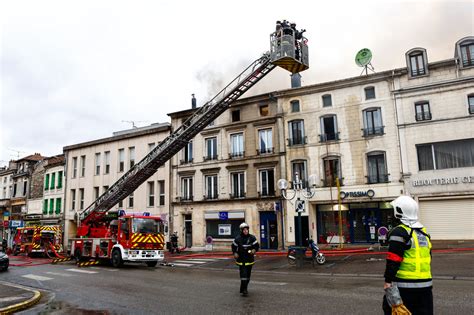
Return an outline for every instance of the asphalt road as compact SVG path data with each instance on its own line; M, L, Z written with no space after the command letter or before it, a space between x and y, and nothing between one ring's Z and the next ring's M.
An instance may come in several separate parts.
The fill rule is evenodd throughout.
M176 267L165 267L149 268L143 265L129 265L119 270L105 266L84 268L80 269L71 263L59 265L43 265L27 267L12 267L8 272L0 274L1 280L29 286L43 290L46 294L42 304L24 314L175 314L250 314L254 313L291 314L297 313L328 314L381 314L382 289L383 279L377 270L383 266L383 261L373 260L368 262L366 257L359 258L359 265L354 262L353 266L364 266L365 273L354 273L344 267L348 272L337 272L330 274L325 271L347 263L351 258L330 260L321 268L296 270L282 266L285 260L272 258L267 261L263 259L258 262L252 276L248 297L241 297L238 292L239 288L238 272L231 260L197 259L175 259ZM447 275L435 280L434 287L435 310L437 314L474 314L473 297L474 274L469 277L472 267L470 263L467 267L457 267L468 275L457 280ZM474 253L462 254L458 260L473 261ZM453 260L455 256L450 256L447 260Z

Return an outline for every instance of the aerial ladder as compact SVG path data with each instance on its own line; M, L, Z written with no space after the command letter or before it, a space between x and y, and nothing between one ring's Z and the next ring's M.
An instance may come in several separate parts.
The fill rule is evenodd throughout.
M270 36L270 51L265 53L261 57L254 61L239 74L226 86L211 99L202 106L197 108L192 115L142 159L112 185L79 215L78 237L84 238L93 235L103 237L103 219L111 208L131 194L143 183L154 174L159 167L163 165L184 147L193 138L226 110L230 107L230 105L274 69L279 66L293 73L298 73L309 68L307 40L303 35L304 30L298 31L295 24L285 21L277 22L276 29ZM122 256L126 252L122 250Z

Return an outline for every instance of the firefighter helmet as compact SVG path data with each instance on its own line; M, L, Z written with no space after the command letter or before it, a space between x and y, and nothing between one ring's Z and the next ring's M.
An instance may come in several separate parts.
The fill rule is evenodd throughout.
M241 231L246 228L249 229L249 225L247 223L243 222L239 227Z
M408 196L401 196L390 203L394 209L394 216L398 219L404 224L412 228L422 228L423 226L418 220L418 208L419 210L418 204L414 199Z

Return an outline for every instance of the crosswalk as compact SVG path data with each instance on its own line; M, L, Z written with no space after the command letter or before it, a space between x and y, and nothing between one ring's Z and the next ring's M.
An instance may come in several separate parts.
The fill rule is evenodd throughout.
M171 264L176 267L182 267L189 268L198 266L202 265L219 261L226 260L230 259L231 258L223 257L217 257L213 258L198 258L178 259L170 261Z

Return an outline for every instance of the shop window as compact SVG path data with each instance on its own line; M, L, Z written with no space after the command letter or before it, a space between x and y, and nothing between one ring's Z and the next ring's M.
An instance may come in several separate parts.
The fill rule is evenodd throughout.
M240 224L244 222L244 219L234 219L224 220L210 219L206 219L206 236L210 236L215 239L231 239L240 234L240 230L239 228Z
M384 133L384 127L382 121L381 109L379 108L370 108L372 109L367 109L363 111L363 119L364 123L363 136L366 137L378 135L383 135Z
M377 98L376 97L375 92L375 88L373 86L369 86L369 87L364 88L365 95L365 99L368 100Z
M470 139L460 140L427 144L417 145L418 166L420 171L429 170L434 170L467 167L474 167L474 138Z
M342 187L342 182L341 171L340 158L338 157L328 157L323 159L324 169L324 183L325 187L336 186L336 178L339 178L339 182Z
M292 186L294 186L294 182L296 178L297 173L298 175L299 180L301 180L303 188L307 188L308 187L308 183L307 181L308 177L306 167L306 161L296 161L292 162Z
M374 152L367 155L368 169L367 181L369 184L380 183L388 183L388 176L386 167L385 154L382 152Z
M416 121L431 120L432 116L431 117L430 106L428 102L416 102L415 105Z
M326 94L322 96L323 107L331 107L332 105L332 96L330 94Z
M295 120L289 122L289 135L288 144L289 146L306 144L306 139L304 131L304 121L302 120Z
M339 134L337 126L337 119L336 115L328 115L330 116L325 116L320 118L321 133L320 138L320 142L333 141L339 140Z
M291 108L291 112L300 112L300 104L299 100L294 100L290 102Z

